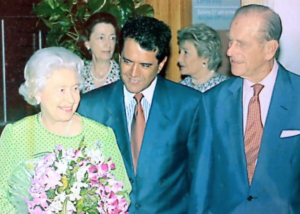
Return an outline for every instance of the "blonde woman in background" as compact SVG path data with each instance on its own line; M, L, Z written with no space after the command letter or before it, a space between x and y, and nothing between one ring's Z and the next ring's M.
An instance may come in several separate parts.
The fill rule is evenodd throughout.
M208 90L222 82L228 78L227 76L220 74L216 72L218 68L222 61L221 40L217 32L210 27L204 24L194 24L178 31L178 43L180 51L178 62L180 69L182 75L186 75L188 76L179 83L186 85L199 91L203 93Z

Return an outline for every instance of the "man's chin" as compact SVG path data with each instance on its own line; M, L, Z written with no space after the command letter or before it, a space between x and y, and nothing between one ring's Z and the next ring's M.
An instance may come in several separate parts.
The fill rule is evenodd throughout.
M130 82L125 82L123 81L124 84L128 92L129 91L131 93L138 93L142 91L142 87L136 84L128 83Z

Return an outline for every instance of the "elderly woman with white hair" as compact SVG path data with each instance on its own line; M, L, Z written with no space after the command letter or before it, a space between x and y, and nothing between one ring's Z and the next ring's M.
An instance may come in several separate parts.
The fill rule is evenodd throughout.
M21 162L30 159L36 154L46 152L53 151L56 145L61 145L66 149L71 147L76 149L83 138L86 146L92 148L96 141L102 143L101 150L106 159L112 158L116 168L113 173L117 180L123 182L125 192L129 194L131 190L131 187L121 155L117 145L115 136L112 129L94 121L81 116L76 112L80 99L80 89L82 82L80 72L83 66L83 61L76 55L70 51L62 47L50 47L36 51L26 64L25 71L25 81L19 89L19 93L24 96L25 99L30 105L40 105L40 113L25 118L12 124L8 124L3 131L0 140L0 213L15 213L14 208L7 198L7 183L10 176L16 166Z

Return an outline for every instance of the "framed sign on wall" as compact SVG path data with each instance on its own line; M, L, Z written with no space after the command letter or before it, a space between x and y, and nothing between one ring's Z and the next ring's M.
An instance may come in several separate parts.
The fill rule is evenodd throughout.
M215 29L216 30L228 30L233 17L236 10L238 8L242 5L240 0L193 0L192 3L192 8L193 18L192 20L193 24L200 23L204 23L209 26Z

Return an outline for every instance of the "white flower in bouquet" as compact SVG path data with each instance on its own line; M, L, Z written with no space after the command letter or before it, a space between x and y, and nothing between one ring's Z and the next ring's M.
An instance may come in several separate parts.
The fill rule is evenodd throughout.
M13 197L20 187L17 187L13 182L26 180L25 184L30 183L29 195L26 200L28 211L27 213L34 214L70 214L74 213L85 214L87 213L92 214L96 213L105 214L126 214L129 205L125 198L125 193L123 190L123 183L116 180L112 173L115 168L114 162L110 159L106 160L102 154L100 148L92 149L87 149L81 141L79 148L75 150L71 148L65 150L62 146L57 146L55 151L47 154L40 159L34 161L35 167L31 172L26 175L31 177L27 182L27 177L20 179L14 178L11 185L11 191ZM21 206L21 196L13 200ZM22 208L17 207L17 210L22 210Z

